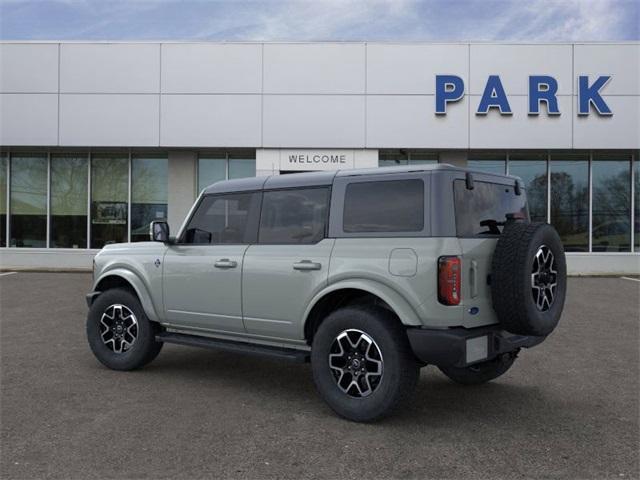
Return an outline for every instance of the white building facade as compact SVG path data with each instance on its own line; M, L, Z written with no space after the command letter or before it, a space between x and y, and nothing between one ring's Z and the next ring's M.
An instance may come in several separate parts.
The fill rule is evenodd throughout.
M166 217L175 232L201 188L220 179L319 170L443 162L485 171L505 172L521 176L527 189L532 219L551 222L560 233L568 253L570 272L578 274L640 274L640 43L511 44L335 43L42 43L0 42L0 268L88 269L94 253L106 243L147 240L149 221Z

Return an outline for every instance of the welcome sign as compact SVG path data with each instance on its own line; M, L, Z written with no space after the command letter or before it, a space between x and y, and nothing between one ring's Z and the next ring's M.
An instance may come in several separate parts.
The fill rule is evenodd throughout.
M331 170L354 168L354 150L324 150L326 149L312 150L302 149L298 150L290 149L284 149L280 151L280 170L289 171Z

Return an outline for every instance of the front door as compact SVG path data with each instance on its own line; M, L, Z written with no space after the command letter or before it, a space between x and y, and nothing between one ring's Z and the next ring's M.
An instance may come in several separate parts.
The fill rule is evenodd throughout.
M236 333L245 331L242 319L241 281L244 255L249 245L255 241L259 212L260 194L248 192L205 196L200 202L180 239L168 249L164 257L163 284L165 314L167 323L176 327L200 331Z
M326 230L330 192L327 187L264 191L258 243L249 247L245 255L242 284L244 324L249 334L275 338L300 339L303 314L309 302L327 283L331 251L335 240L326 238Z

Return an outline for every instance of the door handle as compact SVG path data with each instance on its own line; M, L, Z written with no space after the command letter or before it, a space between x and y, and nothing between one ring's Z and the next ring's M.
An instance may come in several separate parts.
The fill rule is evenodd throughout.
M317 262L313 262L309 260L302 260L293 264L293 269L296 270L304 271L315 270L320 270L321 268L321 264Z
M237 267L237 262L224 258L226 259L220 259L215 262L214 265L216 268L227 269L233 268Z

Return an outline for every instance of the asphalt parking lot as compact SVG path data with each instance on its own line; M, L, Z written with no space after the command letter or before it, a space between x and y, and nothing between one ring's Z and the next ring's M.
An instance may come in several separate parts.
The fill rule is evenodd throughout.
M616 278L572 278L564 316L558 329L542 346L522 353L515 366L497 381L478 387L455 386L434 368L424 368L412 405L398 415L377 424L355 424L336 418L315 393L309 366L171 345L166 345L158 358L143 370L124 373L107 370L94 359L84 338L85 292L89 287L90 274L20 273L0 276L1 422L0 478L189 478L639 478L639 324L640 282Z

